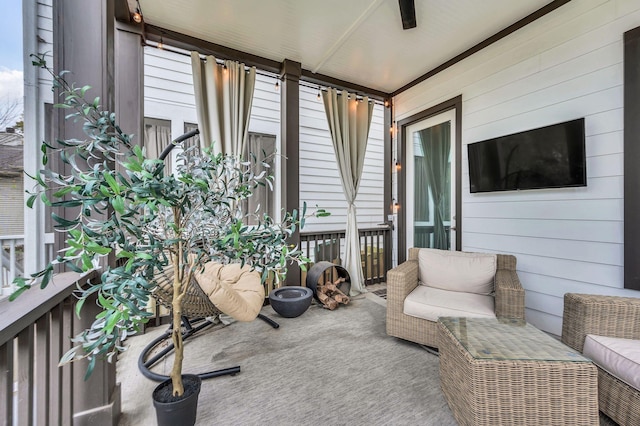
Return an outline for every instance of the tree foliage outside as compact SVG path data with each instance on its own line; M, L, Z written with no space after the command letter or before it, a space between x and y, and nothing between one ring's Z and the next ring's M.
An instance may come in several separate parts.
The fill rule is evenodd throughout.
M21 132L23 128L23 119L22 121L23 108L21 100L17 98L6 97L0 100L0 131L4 131L8 127L13 127L17 129Z
M307 261L301 251L287 243L287 238L304 224L305 212L285 212L281 222L263 214L256 225L246 225L246 217L254 213L242 211L241 206L258 185L271 185L271 177L265 173L255 174L252 167L256 159L244 161L234 156L216 155L208 150L188 149L179 155L176 175L165 173L163 161L146 157L144 149L133 143L133 135L125 134L117 124L115 113L101 109L99 97L87 102L85 98L89 86L78 87L65 81L63 72L56 74L47 65L43 56L34 56L33 64L50 72L62 101L55 107L68 110L67 119L83 123L84 139L57 140L55 144L44 142L41 148L43 169L32 177L37 183L26 204L30 207L39 199L47 205L65 209L65 215L52 214L56 230L67 233L66 246L50 264L30 277L16 279L17 290L10 299L14 299L34 285L44 288L52 281L55 265L64 265L72 271L85 272L99 268L101 258L112 255L119 259L118 266L102 267L100 279L79 290L76 311L79 315L85 301L94 295L101 310L90 327L73 338L75 346L62 357L61 364L79 359L89 359L87 376L91 374L97 359L109 359L124 349L122 342L129 334L139 331L152 314L145 309L156 287L154 276L166 268L173 268L173 337L176 353L172 375L174 395L183 395L181 375L183 352L180 318L181 303L193 274L209 262L249 264L261 273L263 282L271 273L279 283L291 262L304 266ZM49 168L48 156L55 153L70 171L65 174ZM312 213L317 216L329 215L323 209Z

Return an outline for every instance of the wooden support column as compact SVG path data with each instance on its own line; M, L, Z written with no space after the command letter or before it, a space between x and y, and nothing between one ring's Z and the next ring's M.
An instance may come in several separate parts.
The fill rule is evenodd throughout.
M282 86L281 95L281 146L285 157L282 162L282 206L287 212L296 209L300 209L299 162L299 82L302 72L301 63L286 59L282 64L281 73ZM300 285L300 268L296 265L289 265L285 285ZM300 242L299 229L288 239L291 244L299 246Z
M93 87L85 94L88 100L99 96L102 109L117 112L115 75L116 67L115 0L88 2L84 0L58 0L53 2L54 36L54 71L67 70L72 72L64 76L68 82ZM115 363L98 361L90 378L85 382L86 362L76 362L70 370L71 410L74 425L112 425L117 423L120 412L120 388L116 381ZM59 139L86 138L82 128L83 123L65 119L66 109L54 109L54 137ZM85 305L81 319L75 318L70 326L72 334L90 326L95 316L97 307L90 302ZM127 126L135 126L129 118L135 117L142 112L136 110L137 99L126 100L121 96L117 105L130 107L121 109L121 117L127 117ZM55 251L65 246L65 235L62 233L56 233ZM137 64L142 60L134 58L136 49L131 47L133 70L143 71ZM58 162L51 165L64 172L64 164ZM57 213L64 217L73 213L63 210ZM141 92L131 91L130 96L139 97ZM135 132L133 128L126 127L124 131ZM135 75L130 76L134 81L141 79ZM121 46L128 43L119 38ZM123 61L120 57L117 64L122 65ZM126 73L126 66L119 70ZM131 44L135 37L127 40ZM65 339L71 337L67 332Z
M637 187L640 180L640 169L638 165L640 158L640 102L637 97L640 92L640 26L624 33L624 287L629 289L640 290L640 264L638 260L640 256L640 223L637 218L640 211L640 192Z
M395 164L393 163L392 146L393 140L391 130L393 123L393 113L392 98L387 98L384 103L388 104L384 108L384 119L383 123L384 141L384 168L383 172L384 180L384 191L383 195L384 205L384 222L388 224L391 229L388 233L388 238L385 238L384 247L385 282L386 280L386 274L387 270L392 268L393 250L393 234L399 231L394 228L393 220L389 218L393 216L392 185L393 181L392 179L395 168Z

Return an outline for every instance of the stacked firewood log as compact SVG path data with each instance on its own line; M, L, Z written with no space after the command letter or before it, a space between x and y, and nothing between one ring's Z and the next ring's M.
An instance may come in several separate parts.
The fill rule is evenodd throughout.
M343 293L338 287L342 282L346 281L345 278L339 278L333 282L326 282L317 286L317 295L324 308L331 310L336 309L341 304L347 305L350 300L349 296Z

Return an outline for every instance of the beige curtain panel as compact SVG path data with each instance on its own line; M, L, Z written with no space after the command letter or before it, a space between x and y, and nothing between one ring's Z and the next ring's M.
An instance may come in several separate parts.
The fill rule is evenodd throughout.
M366 97L360 101L345 91L339 93L334 89L328 89L323 95L323 101L331 135L344 195L348 204L345 243L344 266L351 278L351 296L366 292L361 263L361 253L355 201L358 191L364 163L364 159L373 110L373 103Z
M213 146L213 152L240 156L243 154L248 132L249 121L255 84L256 71L254 67L245 70L244 64L232 61L225 61L223 66L218 64L214 56L207 56L203 61L197 52L192 52L191 56L196 106L201 143L203 147Z

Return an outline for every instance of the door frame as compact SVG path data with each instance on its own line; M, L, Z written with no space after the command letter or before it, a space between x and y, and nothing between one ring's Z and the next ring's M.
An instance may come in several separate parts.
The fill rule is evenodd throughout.
M456 222L455 243L457 252L461 250L462 224L462 208L461 204L462 193L461 172L462 154L461 122L462 116L462 94L427 109L397 122L398 134L396 145L397 158L401 159L401 165L407 164L407 127L418 122L450 110L455 110L455 190L455 212ZM398 214L398 231L397 235L398 241L398 265L406 260L407 246L406 229L407 221L406 203L406 167L400 167L397 173L398 180L397 193L400 207Z

